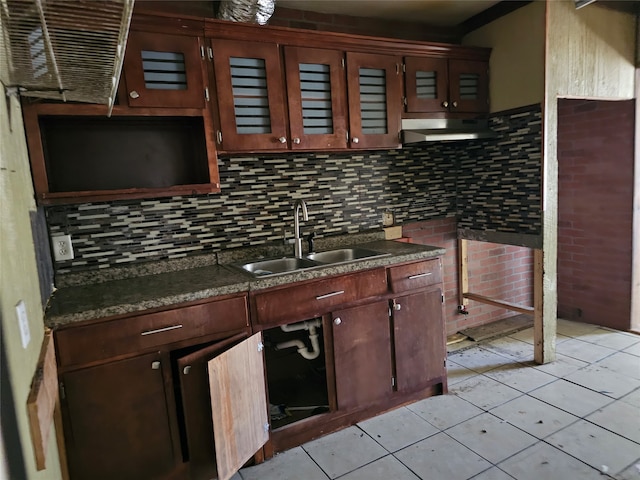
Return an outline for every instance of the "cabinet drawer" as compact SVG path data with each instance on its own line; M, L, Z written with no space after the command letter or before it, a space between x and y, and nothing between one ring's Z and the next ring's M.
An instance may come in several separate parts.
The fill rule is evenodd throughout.
M389 284L393 293L416 289L441 283L442 279L441 268L441 264L439 259L435 259L415 263L388 268Z
M227 299L150 314L146 314L84 326L76 326L56 332L57 355L61 366L82 364L105 359L128 353L135 352L179 341L211 334L242 329L248 327L248 314L246 296Z
M265 324L289 321L297 321L315 317L331 311L334 307L370 297L385 294L387 290L386 278L384 269L377 269L363 272L310 282L303 285L297 285L255 295L255 304L258 323Z

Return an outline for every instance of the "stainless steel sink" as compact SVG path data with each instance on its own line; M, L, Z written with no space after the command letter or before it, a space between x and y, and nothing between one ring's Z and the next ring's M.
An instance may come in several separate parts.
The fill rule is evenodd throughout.
M352 262L354 261L377 257L388 256L389 254L356 247L357 248L346 248L322 252L307 255L306 258L325 264L331 264Z
M273 275L292 272L303 269L318 266L318 262L305 258L286 257L283 258L264 260L239 265L242 269L251 273L256 276L262 276Z

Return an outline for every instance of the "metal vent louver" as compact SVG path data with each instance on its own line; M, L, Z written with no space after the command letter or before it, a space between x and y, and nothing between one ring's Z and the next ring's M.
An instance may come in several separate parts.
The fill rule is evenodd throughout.
M134 0L0 0L0 79L5 86L17 88L21 95L59 100L106 104L110 111L114 101L121 70Z

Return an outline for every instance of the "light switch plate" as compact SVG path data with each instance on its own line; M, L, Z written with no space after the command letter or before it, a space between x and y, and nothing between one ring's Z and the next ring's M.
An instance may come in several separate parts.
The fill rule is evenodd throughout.
M25 305L23 300L20 300L16 306L16 310L19 326L22 343L23 348L26 348L30 342L30 332L27 314Z
M70 260L74 259L74 255L73 248L70 235L62 235L58 236L55 236L51 238L53 252L55 261L59 262L60 261Z

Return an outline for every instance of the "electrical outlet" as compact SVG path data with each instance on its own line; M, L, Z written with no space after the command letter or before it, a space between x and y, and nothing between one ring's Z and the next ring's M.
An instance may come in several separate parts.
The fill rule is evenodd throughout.
M51 239L52 243L52 247L55 261L60 262L58 261L70 260L74 259L74 255L72 243L70 235L62 235L56 236Z
M388 227L393 226L394 222L395 221L393 212L389 210L387 210L383 212L382 217L382 221L383 227Z

